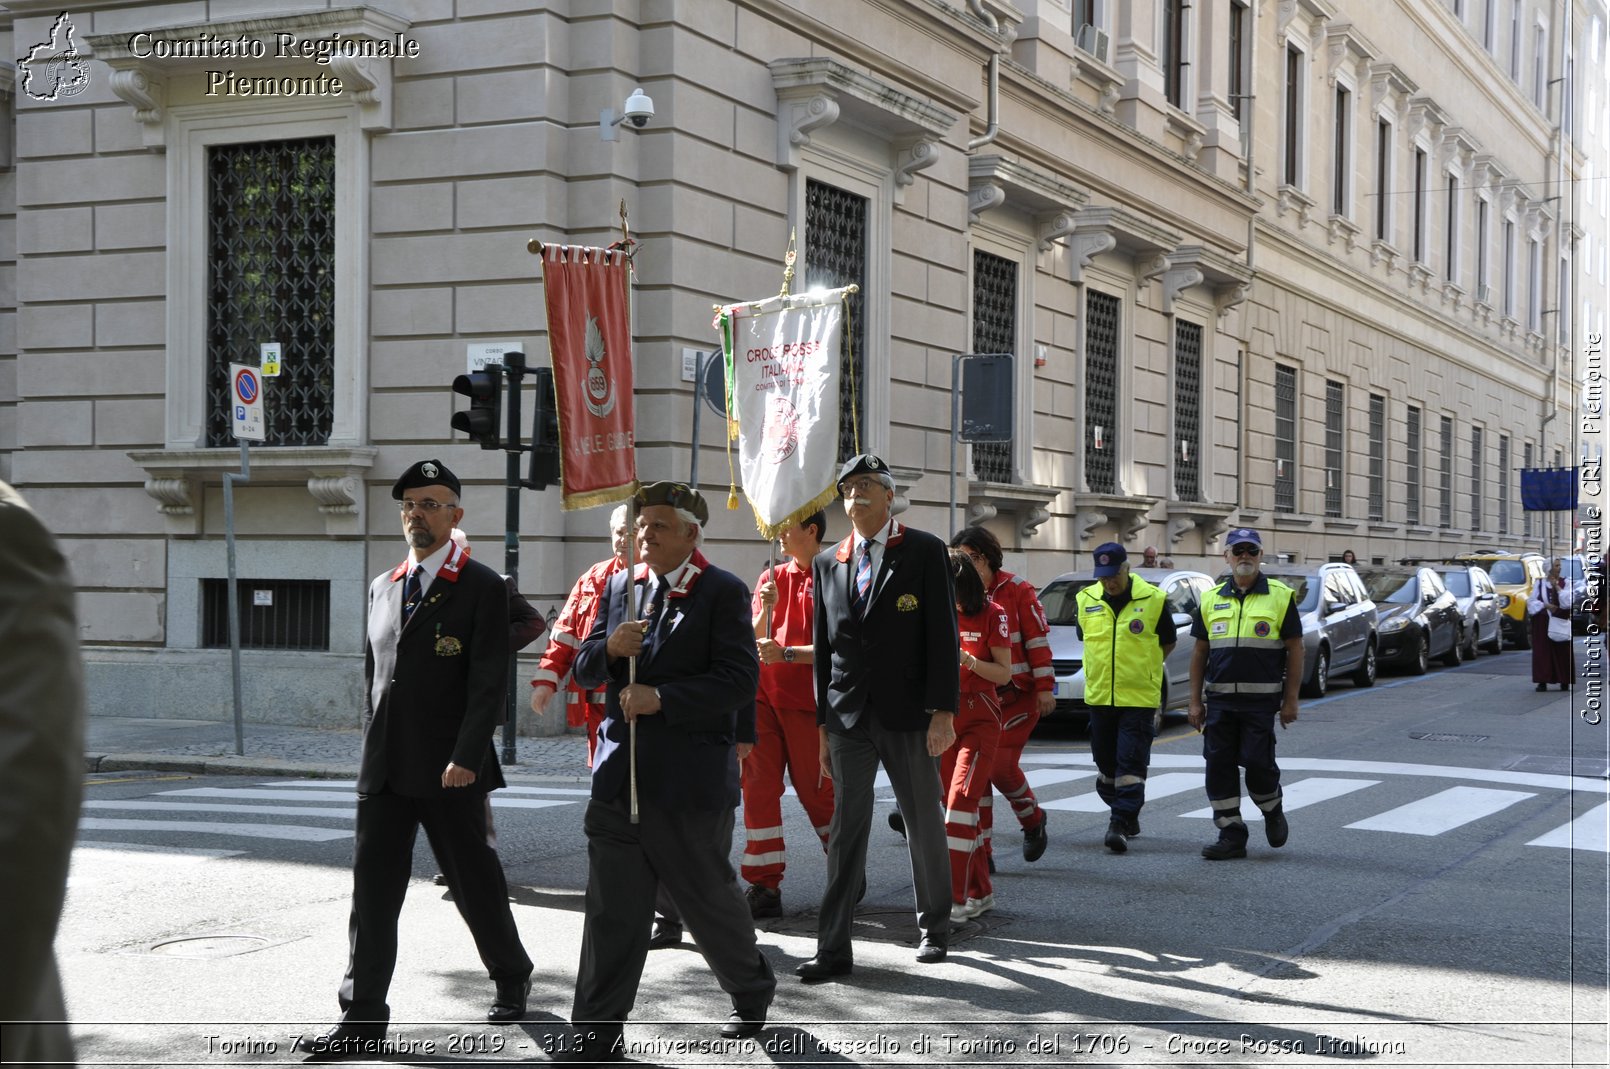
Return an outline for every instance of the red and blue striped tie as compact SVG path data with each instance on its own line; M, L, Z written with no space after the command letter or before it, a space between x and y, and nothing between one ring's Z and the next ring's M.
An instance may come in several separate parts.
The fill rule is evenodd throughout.
M871 540L867 539L862 542L862 550L855 575L853 601L853 609L858 620L863 616L868 603L872 582Z

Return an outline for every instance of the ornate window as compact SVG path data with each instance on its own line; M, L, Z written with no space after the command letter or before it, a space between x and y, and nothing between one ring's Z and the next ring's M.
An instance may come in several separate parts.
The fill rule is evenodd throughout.
M1016 353L1017 337L1018 265L1011 260L980 250L974 250L973 279L973 326L972 351L979 353ZM1007 442L978 442L971 445L974 478L984 482L1005 483L1012 481L1011 444Z
M1451 417L1443 416L1440 419L1440 462L1439 485L1440 524L1443 529L1452 528L1453 512L1452 486L1454 445L1453 422Z
M1116 494L1117 390L1121 301L1116 297L1091 289L1087 293L1086 309L1085 416L1085 473L1087 490L1094 493Z
M841 368L843 378L840 408L840 457L847 458L856 453L857 432L865 416L865 340L864 295L866 291L868 199L812 178L806 182L806 237L805 278L807 287L833 288L854 284L861 288L845 300L847 319L842 333Z
M1344 383L1328 379L1326 386L1325 415L1325 512L1327 517L1337 518L1343 516L1343 451L1345 392Z
M1508 435L1500 435L1498 447L1497 495L1498 501L1498 533L1504 535L1509 533L1510 477L1510 439Z
M327 444L332 426L334 394L335 148L333 136L208 147L207 329L207 446L233 445L229 363L257 364L260 342L278 341L283 349L281 375L273 381L273 403L265 406L267 446L314 446Z
M1174 441L1174 497L1182 501L1202 501L1201 471L1202 375L1202 347L1203 329L1201 325L1177 319L1175 324Z
M1413 525L1421 524L1421 498L1423 465L1422 448L1422 413L1419 407L1410 405L1407 409L1406 425L1407 459L1405 476L1406 482L1406 523Z
M1473 531L1480 531L1484 525L1483 481L1484 477L1484 439L1482 427L1471 427L1471 527Z
M1369 398L1368 431L1368 519L1380 523L1384 518L1385 476L1385 421L1386 399L1383 395L1371 394Z

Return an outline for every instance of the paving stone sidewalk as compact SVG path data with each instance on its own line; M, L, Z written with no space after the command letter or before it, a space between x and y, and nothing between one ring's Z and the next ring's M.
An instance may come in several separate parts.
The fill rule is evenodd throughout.
M265 724L244 724L242 754L237 754L233 722L111 717L91 717L86 724L85 754L88 773L150 769L204 773L335 778L356 777L361 737L358 729L324 729ZM585 736L567 735L549 737L516 737L516 763L504 766L505 778L512 783L549 783L584 784L587 780ZM494 741L501 753L501 734Z

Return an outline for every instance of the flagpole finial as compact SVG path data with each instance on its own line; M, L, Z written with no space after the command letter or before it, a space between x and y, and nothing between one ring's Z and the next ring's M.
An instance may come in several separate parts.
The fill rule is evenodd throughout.
M796 249L796 229L791 228L788 247L784 257L785 270L779 296L789 296L795 272L795 265L797 256Z

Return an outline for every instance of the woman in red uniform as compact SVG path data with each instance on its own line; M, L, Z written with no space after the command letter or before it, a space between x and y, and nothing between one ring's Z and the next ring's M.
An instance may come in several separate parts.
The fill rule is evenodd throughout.
M1011 646L1006 612L986 596L983 584L967 554L953 550L950 554L956 596L960 650L960 698L955 720L956 742L943 755L941 782L946 786L946 828L951 864L953 907L951 920L959 922L989 911L994 904L987 860L979 845L979 801L987 791L1001 731L996 689L1011 680Z

